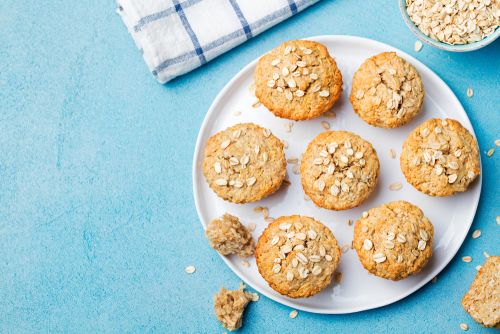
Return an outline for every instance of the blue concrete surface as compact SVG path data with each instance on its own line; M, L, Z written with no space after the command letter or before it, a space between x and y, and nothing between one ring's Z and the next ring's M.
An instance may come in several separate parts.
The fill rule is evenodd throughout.
M349 34L373 38L393 45L413 55L439 74L451 87L463 104L476 130L483 157L483 192L473 229L482 229L483 235L477 240L467 239L454 260L440 275L436 284L429 284L413 295L388 307L350 315L326 316L301 312L295 320L288 319L289 308L265 298L249 307L241 333L414 333L458 333L461 321L470 325L470 332L489 332L473 322L460 306L460 300L475 275L475 266L483 261L482 251L499 254L497 215L499 215L500 148L490 159L484 154L499 137L500 111L500 42L474 53L453 54L424 47L420 54L413 51L414 37L404 24L395 1L325 0L201 68L164 86L153 80L115 10L114 1L26 1L2 0L0 8L0 333L220 333L224 331L212 314L212 295L222 286L236 288L240 281L208 247L193 204L191 177L191 164L196 136L206 111L219 90L248 62L285 40L325 34ZM185 275L184 268L192 263L198 269L194 275ZM473 262L465 265L459 258L471 254ZM474 97L468 98L465 92L468 86L474 88Z

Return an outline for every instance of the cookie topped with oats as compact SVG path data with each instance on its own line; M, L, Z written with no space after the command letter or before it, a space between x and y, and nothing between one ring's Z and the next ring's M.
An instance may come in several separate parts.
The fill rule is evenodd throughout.
M259 59L254 75L256 89L255 93L260 102L278 117L296 120L304 120L318 117L330 109L339 98L342 91L342 76L335 61L330 55L326 47L320 43L304 40L294 40L285 42Z
M477 142L468 130L463 127L458 121L451 119L430 119L418 126L408 137L404 143L400 159L401 168L408 182L421 192L433 196L447 196L466 191L468 187L480 174L479 154Z
M295 216L279 217L267 227L259 238L255 252L256 260L259 272L272 288L281 294L294 298L309 297L316 294L329 285L340 260L341 253L334 235L326 226L310 217L293 215Z
M301 178L303 189L316 205L330 210L344 210L356 207L364 201L373 191L377 184L380 166L376 152L371 144L356 134L345 131L328 131L320 134L308 145L301 162Z
M370 58L365 61L354 74L350 98L354 111L367 123L374 126L386 128L392 128L401 126L409 122L420 112L424 98L424 90L422 81L415 67L399 56L394 52L384 52Z
M421 209L407 201L394 201L369 210L355 223L353 245L364 268L374 275L391 280L400 280L420 272L432 255L432 247L434 231L431 223L424 215Z
M220 197L234 203L244 203L257 201L275 192L281 186L286 174L286 164L283 143L268 130L252 123L246 123L233 126L214 135L208 139L205 149L203 164L203 173L210 188Z

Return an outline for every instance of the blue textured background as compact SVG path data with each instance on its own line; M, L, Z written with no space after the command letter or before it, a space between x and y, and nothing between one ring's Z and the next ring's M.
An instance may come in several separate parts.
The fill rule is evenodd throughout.
M115 10L114 1L28 1L2 0L0 9L0 333L62 332L85 333L100 332L217 333L224 332L212 312L212 296L222 285L235 289L240 281L207 244L193 204L191 177L191 164L196 136L206 111L219 90L247 63L284 40L324 34L352 34L376 39L393 45L415 56L439 74L451 87L463 104L476 130L483 157L483 192L473 229L480 228L484 234L478 240L467 239L457 256L439 277L436 284L429 284L413 295L388 307L350 315L329 316L301 313L294 321L288 318L289 309L265 298L250 306L245 317L244 333L284 332L288 333L357 332L458 332L461 321L469 324L472 332L485 332L460 308L460 300L476 273L474 267L483 261L482 251L499 254L498 231L494 216L499 215L500 148L490 159L484 154L499 136L500 42L474 53L452 54L425 47L419 54L413 51L414 38L402 21L395 1L371 1L325 0L203 67L164 86L153 80ZM192 263L198 269L194 275L185 275L184 268ZM462 255L471 255L474 260L469 265L460 261ZM474 98L467 98L465 93L468 86L474 88Z

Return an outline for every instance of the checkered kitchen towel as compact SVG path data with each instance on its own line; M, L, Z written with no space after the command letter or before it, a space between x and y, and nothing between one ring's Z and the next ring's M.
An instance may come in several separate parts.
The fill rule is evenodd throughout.
M142 52L145 61L152 73L160 83L164 83L178 76L188 72L200 66L276 24L304 9L319 0L117 0L119 13L138 47Z

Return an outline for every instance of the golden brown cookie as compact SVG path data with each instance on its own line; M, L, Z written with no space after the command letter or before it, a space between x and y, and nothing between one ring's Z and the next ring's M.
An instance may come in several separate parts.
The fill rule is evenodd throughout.
M372 193L376 186L379 173L379 161L375 150L370 143L353 133L345 131L328 131L322 133L310 142L301 161L301 178L303 189L316 205L327 209L342 210L353 208L359 205Z
M353 245L364 268L374 275L391 280L400 280L420 272L432 255L433 226L418 207L405 201L394 201L369 210L355 224Z
M209 240L210 246L223 255L235 254L243 258L253 255L254 249L254 242L251 234L244 225L240 222L238 218L232 215L225 213L222 217L215 219L209 223L206 229L205 234Z
M471 134L458 121L451 119L430 119L418 126L408 137L404 143L400 159L401 168L408 182L421 192L433 196L447 196L466 191L468 186L480 175L479 155L477 142Z
M247 123L236 125L217 133L208 139L205 149L205 154L203 164L203 173L207 182L212 190L220 197L234 203L244 203L257 201L275 192L281 186L286 174L286 164L283 143L268 130L252 123Z
M479 323L486 327L500 327L500 256L490 256L479 270L469 290L462 299L462 305L467 312Z
M422 81L415 67L393 52L385 52L367 59L354 74L350 99L355 112L368 123L374 126L386 128L392 128L404 125L414 118L420 112L424 97L424 90Z
M284 43L260 58L254 74L256 89L255 93L260 102L278 117L296 120L304 120L317 117L330 109L339 98L342 90L342 76L334 59L330 56L326 47L318 42L302 40L293 40Z
M340 260L340 250L333 234L325 225L309 217L294 215L296 216L281 217L270 223L259 238L255 252L256 260L259 272L272 288L282 294L294 298L308 297L317 293L329 285Z

